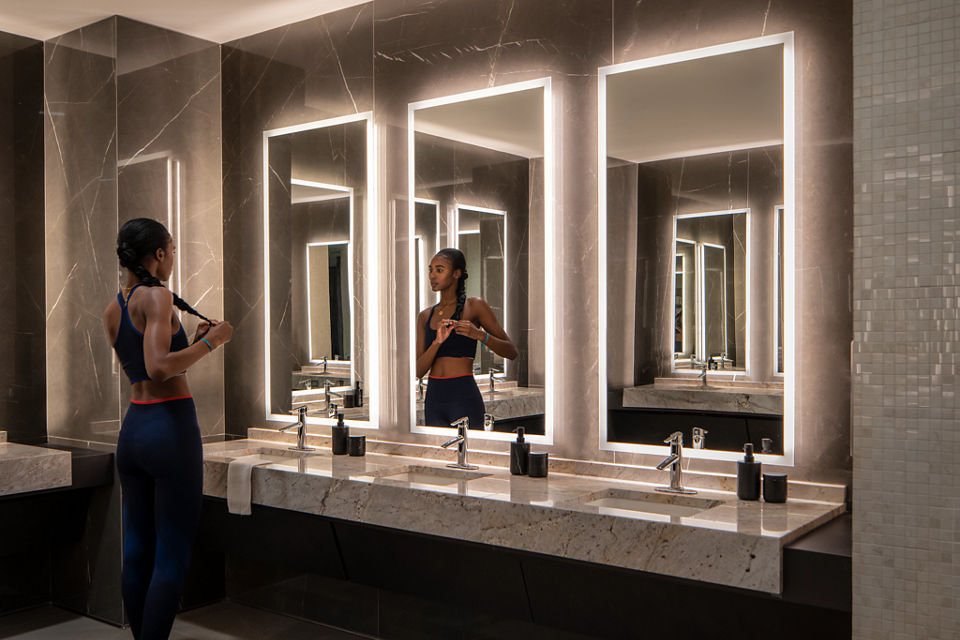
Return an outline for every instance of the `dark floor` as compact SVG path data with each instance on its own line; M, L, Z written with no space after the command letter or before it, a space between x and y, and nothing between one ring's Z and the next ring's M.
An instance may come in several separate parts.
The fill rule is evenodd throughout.
M359 640L368 638L329 627L227 602L221 602L181 614L176 620L170 639L175 640L318 640ZM129 629L121 629L50 605L0 617L0 639L35 640L127 640L133 637Z

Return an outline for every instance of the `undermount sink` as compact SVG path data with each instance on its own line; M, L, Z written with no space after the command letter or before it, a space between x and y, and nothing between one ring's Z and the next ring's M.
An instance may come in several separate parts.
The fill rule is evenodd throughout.
M666 521L692 516L722 504L722 500L692 495L685 495L611 488L591 493L577 501L576 505L589 508L596 513L604 515L612 515Z
M655 378L654 387L658 389L671 390L691 390L737 392L755 394L783 394L783 384L766 382L733 380L714 375L708 372L706 387L700 378Z
M412 484L422 484L439 486L454 485L460 482L472 480L489 476L490 474L476 471L419 465L408 465L399 470L392 470L376 475L381 479L395 480Z

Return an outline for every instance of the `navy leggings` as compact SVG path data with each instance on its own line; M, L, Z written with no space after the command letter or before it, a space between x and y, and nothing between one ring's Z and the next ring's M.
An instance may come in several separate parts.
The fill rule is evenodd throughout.
M484 402L473 375L468 375L449 378L430 377L427 387L424 408L425 424L429 426L448 426L453 422L465 416L469 418L470 429L482 429L485 410Z
M136 640L167 639L171 630L188 567L201 509L203 472L201 439L193 399L188 397L146 404L132 403L126 413L118 439L117 463L122 490L123 537L122 593L124 606Z

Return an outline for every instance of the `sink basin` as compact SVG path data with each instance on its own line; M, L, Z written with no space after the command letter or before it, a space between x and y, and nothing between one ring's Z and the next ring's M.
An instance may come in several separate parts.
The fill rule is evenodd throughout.
M409 483L413 485L425 485L440 486L455 485L461 482L472 480L489 476L490 474L476 471L418 465L409 465L399 470L390 470L377 476L382 479L394 480Z
M783 388L782 383L774 383L743 380L734 380L718 376L711 376L708 371L707 380L707 387L703 386L700 378L655 378L654 388L666 390L690 390L736 392L755 394L783 394Z
M588 508L595 513L669 522L696 515L704 511L723 504L722 500L692 495L683 495L622 489L606 489L586 495L575 503L580 506Z

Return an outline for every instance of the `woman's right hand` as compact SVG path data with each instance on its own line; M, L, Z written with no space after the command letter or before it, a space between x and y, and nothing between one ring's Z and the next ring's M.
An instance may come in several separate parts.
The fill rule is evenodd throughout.
M438 345L442 344L449 336L453 332L454 323L449 320L443 320L439 325L434 343Z
M213 343L214 347L220 346L230 341L233 333L233 327L229 322L224 320L219 322L215 321L212 327L206 332L205 337Z

